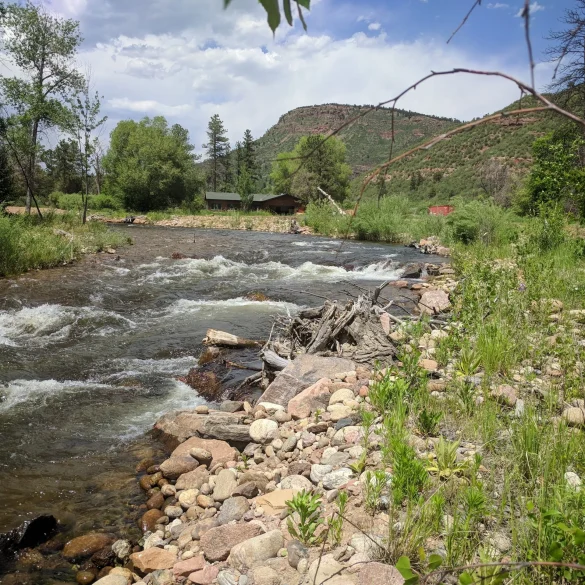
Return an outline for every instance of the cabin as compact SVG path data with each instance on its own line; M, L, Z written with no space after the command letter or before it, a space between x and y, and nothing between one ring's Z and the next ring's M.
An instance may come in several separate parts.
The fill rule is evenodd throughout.
M252 210L265 210L277 214L288 215L296 213L301 210L301 202L297 199L289 195L285 194L276 195L272 194L254 194L253 199ZM241 203L240 196L236 193L229 193L207 192L205 196L207 209L225 211L239 209L241 208Z

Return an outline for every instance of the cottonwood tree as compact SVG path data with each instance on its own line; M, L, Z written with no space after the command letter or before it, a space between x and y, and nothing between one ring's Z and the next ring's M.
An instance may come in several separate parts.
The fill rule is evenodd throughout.
M192 202L202 189L204 182L195 164L199 157L193 153L193 147L189 142L187 130L178 125L170 127L164 117L145 118L139 122L131 120L121 121L112 132L110 138L110 148L102 162L106 175L106 184L109 192L123 203L126 209L146 212Z
M346 148L342 141L334 137L324 142L324 135L314 135L301 138L292 152L286 153L281 153L273 164L271 179L273 186L278 193L286 193L297 197L305 202L321 198L319 187L325 191L336 200L341 201L347 196L351 171L350 166L346 162Z
M248 169L245 165L242 165L237 183L237 192L240 197L241 206L244 211L250 210L253 204L254 192L254 181Z
M21 142L21 171L27 175L26 211L30 214L31 200L33 196L35 169L39 153L39 133L45 129L57 126L62 126L67 117L64 102L71 91L80 87L82 77L75 66L75 57L82 39L77 21L53 16L29 0L23 5L9 4L2 20L3 31L2 48L8 62L20 71L16 76L3 78L0 82L4 100L18 118L16 126L20 125L27 139Z
M82 223L86 224L90 189L90 170L93 168L98 139L94 134L106 121L107 117L100 117L101 102L98 92L92 95L91 88L91 79L89 74L84 81L82 88L70 101L71 113L69 120L69 130L76 142L78 158L81 170L83 184L82 197Z
M207 132L208 139L208 143L203 145L206 151L210 166L209 177L209 181L211 188L215 193L218 189L218 185L220 185L225 174L225 158L229 148L229 140L227 136L227 132L219 115L215 114L210 119Z
M481 166L479 170L478 183L481 190L487 195L497 202L509 187L510 179L510 171L509 167L496 160L492 159Z

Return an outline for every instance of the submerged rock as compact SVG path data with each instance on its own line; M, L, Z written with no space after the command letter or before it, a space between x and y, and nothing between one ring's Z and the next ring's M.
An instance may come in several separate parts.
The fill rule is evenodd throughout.
M57 521L54 516L48 515L43 515L29 521L24 522L21 526L9 532L0 535L0 557L12 555L19 550L26 548L33 548L46 541L57 531Z

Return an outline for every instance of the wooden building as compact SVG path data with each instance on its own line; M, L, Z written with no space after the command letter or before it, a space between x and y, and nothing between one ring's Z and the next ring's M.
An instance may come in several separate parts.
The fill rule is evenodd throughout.
M267 194L255 194L252 206L252 210L263 210L270 211L276 214L293 214L297 212L301 209L301 202L292 196L283 194L279 195ZM207 192L205 197L207 208L211 210L219 210L224 211L241 208L240 196L236 193L227 193Z

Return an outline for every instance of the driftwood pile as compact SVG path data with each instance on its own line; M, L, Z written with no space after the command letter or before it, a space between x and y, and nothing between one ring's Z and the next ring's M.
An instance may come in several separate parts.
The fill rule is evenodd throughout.
M402 323L402 319L396 317L387 312L392 303L379 304L381 292L388 282L371 292L361 295L357 299L341 303L336 301L326 301L322 307L303 310L294 317L286 318L280 317L275 326L276 334L273 339L274 332L263 351L263 360L274 369L279 369L276 359L292 360L295 356L305 353L314 355L343 357L359 363L372 365L376 362L391 362L396 354L396 348L389 337L391 322Z

